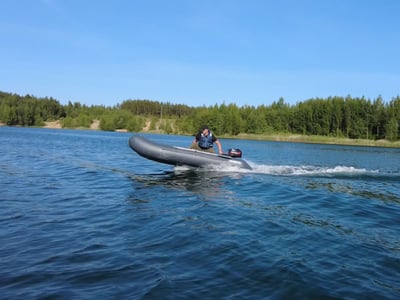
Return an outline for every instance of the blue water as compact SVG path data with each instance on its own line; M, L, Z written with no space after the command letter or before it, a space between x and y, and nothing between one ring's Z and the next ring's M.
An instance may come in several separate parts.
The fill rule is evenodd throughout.
M318 299L400 299L400 149L337 146L221 139L224 148L241 148L245 159L254 167L252 171L222 168L203 170L169 166L144 159L128 148L129 133L0 127L0 298L5 299ZM152 141L186 147L191 143L192 137L160 135L147 135Z

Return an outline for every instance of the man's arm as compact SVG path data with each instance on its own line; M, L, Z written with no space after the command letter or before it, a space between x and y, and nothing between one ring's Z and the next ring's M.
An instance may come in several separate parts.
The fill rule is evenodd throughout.
M215 143L218 147L219 153L219 154L223 154L221 142L220 144L219 140L216 140Z

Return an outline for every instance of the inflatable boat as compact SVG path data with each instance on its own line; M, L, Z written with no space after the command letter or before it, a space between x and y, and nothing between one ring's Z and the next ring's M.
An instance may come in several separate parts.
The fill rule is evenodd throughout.
M247 162L241 158L241 151L238 149L230 149L228 154L223 154L221 155L197 150L174 146L170 146L156 143L138 135L134 135L129 140L129 146L138 154L150 160L172 165L185 165L193 167L201 167L221 165L226 166L248 169L252 169Z

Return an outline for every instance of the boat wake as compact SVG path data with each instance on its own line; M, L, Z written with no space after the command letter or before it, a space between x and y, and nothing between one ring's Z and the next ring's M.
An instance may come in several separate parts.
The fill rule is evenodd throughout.
M380 172L377 170L368 170L364 168L358 168L350 166L338 166L330 167L310 166L306 166L274 165L251 165L253 173L259 173L272 175L289 176L307 175L316 176L333 176L342 175L346 176L359 175L370 175L377 174Z
M263 174L275 176L310 176L333 177L371 177L375 178L380 177L393 177L399 178L399 174L389 174L379 170L370 170L363 168L359 168L351 166L336 166L330 167L307 165L301 165L297 166L293 165L276 165L256 164L252 162L248 162L252 169L250 170L245 169L232 166L213 166L210 168L204 169L200 168L196 170L199 172L203 171L209 171L223 173L234 173L257 174ZM193 168L184 166L176 166L174 171L183 172L186 170L193 170Z

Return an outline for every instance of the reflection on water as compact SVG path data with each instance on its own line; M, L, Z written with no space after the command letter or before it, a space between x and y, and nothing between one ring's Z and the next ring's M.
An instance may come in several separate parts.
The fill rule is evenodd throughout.
M161 197L164 188L175 190L178 192L188 192L193 193L199 196L210 197L215 197L222 193L228 193L225 189L225 181L234 178L240 177L240 174L231 174L212 171L208 171L204 169L182 168L175 168L174 170L156 174L136 175L131 175L132 184L137 194L140 191L154 195L155 190L159 190L160 195Z

